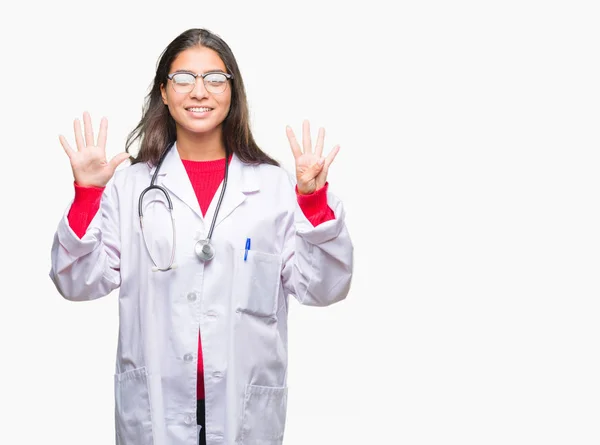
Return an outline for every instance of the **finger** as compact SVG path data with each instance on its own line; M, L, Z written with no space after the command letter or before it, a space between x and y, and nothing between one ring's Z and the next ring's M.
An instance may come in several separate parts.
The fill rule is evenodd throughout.
M91 118L88 112L84 112L83 117L84 122L84 126L85 140L86 146L94 146L94 140L93 129L92 125Z
M337 144L326 158L321 158L323 161L323 167L317 179L318 186L321 187L324 185L327 180L328 173L329 167L335 158L340 148Z
M103 117L101 120L97 146L100 148L105 149L106 142L107 138L107 131L108 123L106 117Z
M311 153L312 151L312 145L310 131L310 125L308 120L304 120L302 128L303 128L303 137L302 135L304 153Z
M70 159L71 159L75 152L70 146L66 139L63 135L59 135L59 140L65 152L69 158Z
M297 158L302 155L302 152L294 134L294 133L290 126L286 126L286 131L287 137L291 147L294 157L295 158Z
M324 128L320 127L319 130L316 144L315 149L315 155L321 158L322 156L323 149L324 143L325 132Z
M335 158L340 149L340 145L336 145L325 159L324 166L324 170L327 171L329 167Z
M84 141L83 139L80 121L79 119L75 119L74 122L74 130L76 142L77 149L78 151L82 151L85 147Z
M109 165L112 167L113 171L123 162L129 158L129 153L125 152L124 152L115 156L110 160Z

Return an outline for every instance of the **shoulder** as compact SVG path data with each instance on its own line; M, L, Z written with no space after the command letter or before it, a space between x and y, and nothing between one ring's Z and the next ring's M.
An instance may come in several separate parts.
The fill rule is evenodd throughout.
M111 179L108 183L105 190L107 193L119 195L123 194L127 195L129 190L135 190L139 187L136 185L150 182L150 167L145 163L138 163L133 165L123 165L118 168Z
M140 162L133 165L127 165L117 169L113 177L115 184L121 186L125 184L130 183L134 181L138 178L148 178L150 171L150 167L148 164Z
M267 187L278 186L286 188L290 187L294 188L296 184L296 178L285 167L268 164L261 164L254 166L260 179Z

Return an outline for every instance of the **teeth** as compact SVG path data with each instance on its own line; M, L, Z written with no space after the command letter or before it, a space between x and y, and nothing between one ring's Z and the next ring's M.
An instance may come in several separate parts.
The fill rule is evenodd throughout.
M188 108L189 111L196 112L207 112L213 109L206 107L198 107L200 108L195 107L193 108Z

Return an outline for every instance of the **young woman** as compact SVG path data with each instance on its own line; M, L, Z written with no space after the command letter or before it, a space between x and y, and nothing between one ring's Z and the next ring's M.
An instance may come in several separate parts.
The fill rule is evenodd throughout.
M58 226L52 249L51 277L61 295L70 300L90 300L104 296L119 287L119 325L115 380L116 442L123 445L281 444L284 433L287 397L287 319L289 294L306 305L326 306L347 297L353 271L353 246L344 222L343 204L328 190L327 172L337 153L338 146L323 157L324 132L321 128L313 148L308 121L303 123L302 148L288 126L287 134L295 161L295 179L259 148L252 137L243 80L231 50L220 37L204 29L189 29L174 39L162 53L140 122L127 138L126 151L107 161L105 155L107 120L102 119L96 141L88 113L74 123L76 151L62 135L59 140L69 158L74 176L75 197ZM131 158L128 150L136 139L140 141L138 153ZM129 157L133 164L116 172L117 166Z

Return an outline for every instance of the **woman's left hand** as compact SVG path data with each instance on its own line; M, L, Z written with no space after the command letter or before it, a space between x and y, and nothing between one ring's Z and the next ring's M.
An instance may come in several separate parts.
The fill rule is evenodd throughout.
M340 149L337 144L326 157L322 156L325 132L324 128L320 128L318 134L317 141L313 152L311 140L310 127L308 120L303 121L303 130L302 141L303 151L298 143L292 129L287 125L286 132L295 159L297 184L299 194L310 194L322 188L326 184L328 169Z

